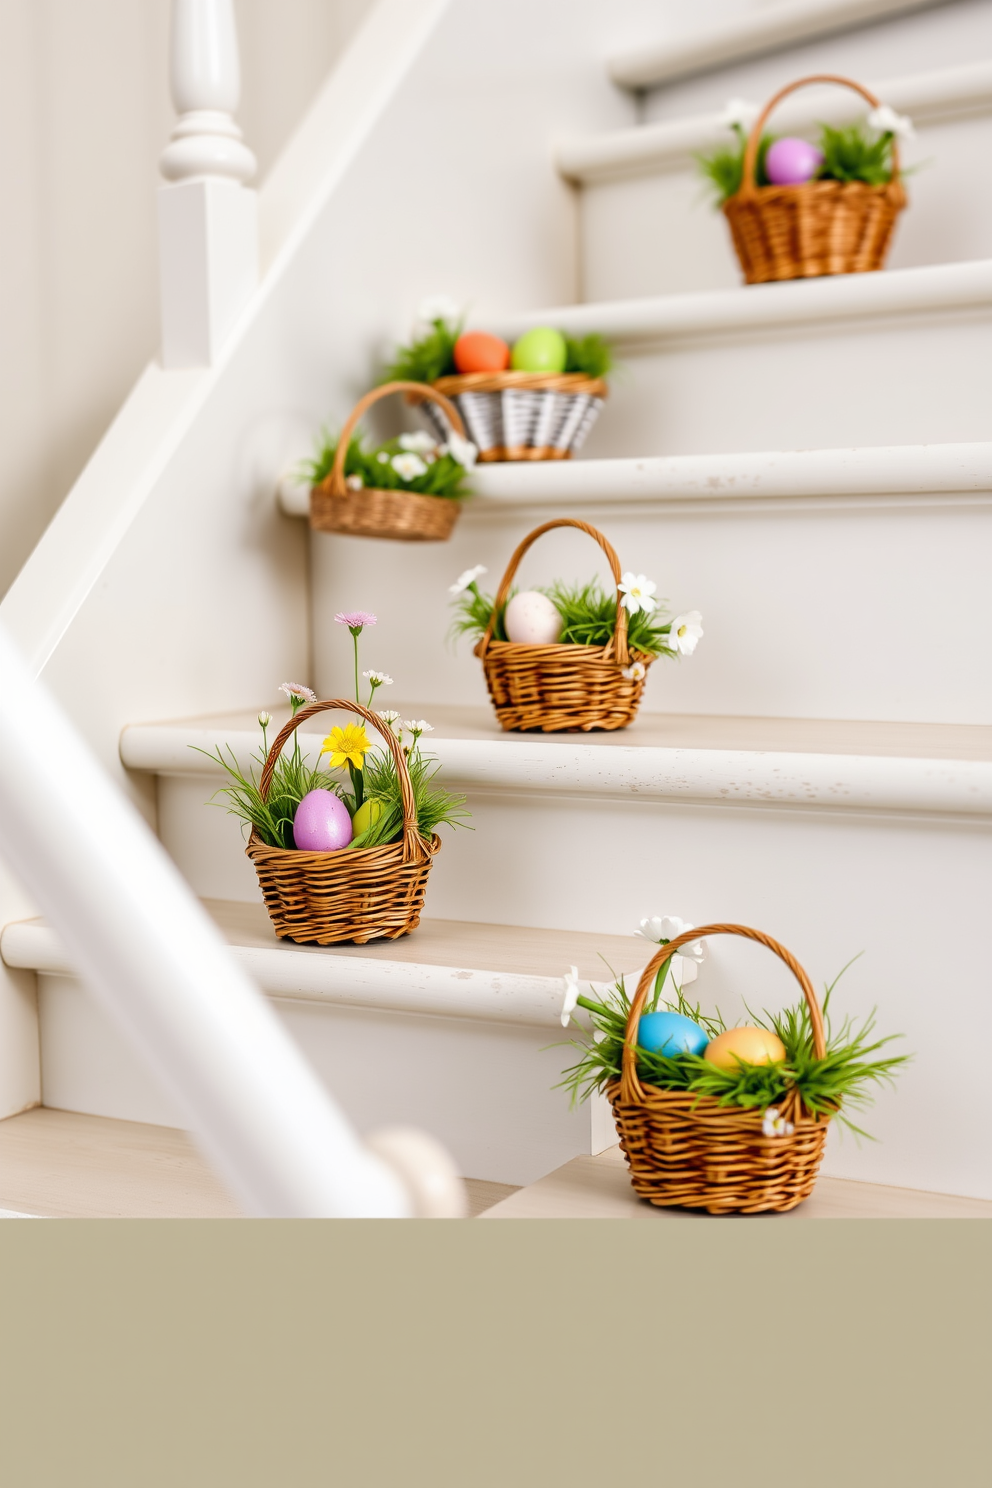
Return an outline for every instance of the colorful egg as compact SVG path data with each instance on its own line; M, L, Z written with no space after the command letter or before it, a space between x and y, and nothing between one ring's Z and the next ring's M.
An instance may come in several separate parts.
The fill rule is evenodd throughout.
M462 334L455 343L453 350L454 362L459 373L495 372L507 369L510 364L510 348L507 342L486 332L476 331Z
M524 591L513 596L507 604L504 614L504 625L508 639L513 643L535 645L555 644L560 636L563 623L560 612L547 596L537 591Z
M776 185L802 184L812 179L823 162L824 156L822 150L803 139L794 137L785 137L773 142L765 157L765 171L769 181Z
M356 811L352 820L352 827L354 838L358 838L372 826L382 818L384 808L381 801L377 799L367 799Z
M703 1055L704 1059L725 1070L736 1071L741 1063L756 1065L784 1061L787 1051L778 1036L769 1030L752 1026L744 1026L727 1030L711 1041L706 1047Z
M560 373L564 371L567 361L567 347L563 334L552 328L542 327L529 330L515 342L512 353L511 363L513 370L549 373Z
M325 789L315 789L304 796L297 807L293 823L293 834L296 847L302 851L321 852L335 851L347 846L353 838L353 824L346 805L336 794Z
M670 1011L657 1011L640 1016L637 1040L639 1046L649 1052L655 1052L671 1058L684 1054L700 1055L707 1046L708 1035L698 1024L683 1015Z

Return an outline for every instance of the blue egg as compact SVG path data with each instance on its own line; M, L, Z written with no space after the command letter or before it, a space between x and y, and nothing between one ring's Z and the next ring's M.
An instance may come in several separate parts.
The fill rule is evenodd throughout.
M640 1016L638 1032L638 1045L649 1052L656 1052L671 1058L683 1054L701 1055L709 1041L709 1036L700 1026L688 1018L672 1011L657 1011Z

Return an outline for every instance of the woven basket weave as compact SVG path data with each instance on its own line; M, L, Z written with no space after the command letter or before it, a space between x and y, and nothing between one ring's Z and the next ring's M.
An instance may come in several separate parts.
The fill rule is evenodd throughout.
M898 148L892 141L892 179L884 185L872 186L862 182L815 180L797 185L757 187L754 177L764 124L779 101L797 89L812 84L832 83L853 89L875 108L879 102L868 89L840 75L824 74L805 77L778 91L765 107L753 126L747 142L739 191L722 205L747 284L880 270L888 251L897 215L907 204L900 176Z
M269 751L260 782L261 797L267 799L275 766L285 743L302 723L323 711L339 709L361 717L378 731L391 751L399 780L403 812L402 840L377 847L318 852L282 849L265 845L253 829L245 852L254 865L268 911L278 937L301 943L333 944L350 940L362 944L375 939L395 939L416 929L424 905L427 877L441 843L436 834L429 843L418 833L416 808L405 755L387 723L372 711L344 698L317 702L302 709L283 727Z
M442 437L446 437L449 427L465 438L465 427L455 405L428 385L396 380L372 390L359 401L346 421L339 439L333 467L327 477L311 490L310 525L313 530L407 541L448 540L460 514L462 502L453 498L424 495L408 491L365 488L354 491L346 486L344 467L350 439L358 422L367 409L382 398L396 392L416 394L418 401L429 399L439 404L447 418Z
M659 949L643 971L628 1019L620 1077L606 1088L635 1191L656 1206L703 1209L713 1214L782 1212L793 1208L811 1195L824 1151L829 1118L811 1116L794 1090L778 1107L795 1129L791 1135L764 1137L762 1110L720 1105L715 1099L681 1091L664 1091L638 1080L636 1044L639 1019L659 968L685 944L718 934L737 934L767 947L787 965L800 984L809 1010L815 1058L824 1058L825 1044L822 1015L809 976L787 950L766 934L742 925L716 924L687 931Z
M548 374L508 370L446 376L435 381L434 388L455 401L483 462L568 459L579 450L601 409L609 390L605 381L576 373ZM422 411L435 430L442 433L442 425L436 410L426 405Z
M540 536L555 528L574 527L595 539L608 559L615 584L620 583L621 569L617 555L605 536L594 527L579 520L561 518L544 523L529 534L514 551L499 587L488 627L474 650L483 663L489 693L503 730L540 730L546 732L613 730L628 726L635 717L644 689L644 676L637 680L623 675L633 662L642 662L645 672L653 657L628 649L626 609L618 603L614 636L602 647L573 644L528 645L496 640L492 637L496 620L508 598L511 584L523 555Z

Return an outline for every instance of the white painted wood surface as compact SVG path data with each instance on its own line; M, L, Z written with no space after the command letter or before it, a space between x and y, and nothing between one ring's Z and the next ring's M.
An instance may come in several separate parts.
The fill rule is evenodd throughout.
M257 286L259 269L257 197L243 186L256 172L256 158L243 142L233 116L240 97L240 72L233 0L172 0L171 93L179 118L159 163L168 184L160 188L158 198L162 365L168 369L208 366L215 362Z
M644 90L701 72L712 71L740 59L776 52L797 43L824 38L857 26L933 7L941 0L782 0L776 5L754 10L706 29L653 44L647 42L611 57L609 64L610 76L617 85L636 90Z
M730 134L721 112L656 122L606 134L581 136L556 142L557 167L567 179L583 185L640 174L695 166L694 155L727 144ZM935 120L982 117L992 109L992 63L982 58L956 66L882 81L868 80L865 85L898 112L911 116L915 126ZM773 118L777 134L808 129L822 121L839 126L864 117L867 107L861 96L837 87L804 90L785 99Z

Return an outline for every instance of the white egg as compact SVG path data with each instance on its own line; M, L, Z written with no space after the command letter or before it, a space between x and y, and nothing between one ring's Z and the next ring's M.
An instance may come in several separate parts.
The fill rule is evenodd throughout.
M507 637L513 643L536 645L552 644L558 641L562 628L562 617L552 601L542 593L534 591L526 591L517 594L511 598L506 607L504 621Z

